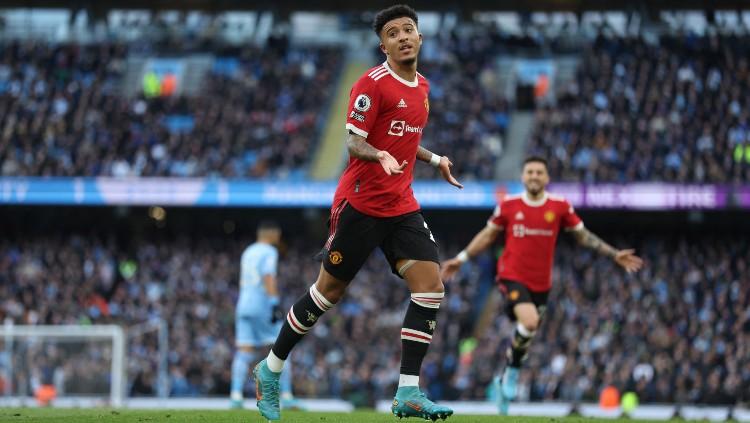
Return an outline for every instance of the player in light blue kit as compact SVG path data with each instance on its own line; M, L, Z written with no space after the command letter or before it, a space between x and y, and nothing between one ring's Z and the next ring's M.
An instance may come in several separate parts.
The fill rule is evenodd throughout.
M281 239L281 229L275 222L261 222L257 230L257 241L246 248L241 256L240 293L236 308L236 350L232 365L231 400L231 408L243 408L243 390L248 377L249 366L266 355L278 335L285 315L280 307L276 276L277 274L278 252L276 247ZM291 372L286 368L281 375L280 385L281 393L281 405L285 408L299 407L292 395Z

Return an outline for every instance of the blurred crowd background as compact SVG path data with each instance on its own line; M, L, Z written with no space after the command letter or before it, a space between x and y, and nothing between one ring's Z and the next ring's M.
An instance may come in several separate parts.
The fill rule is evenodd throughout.
M673 403L746 404L750 399L750 290L747 278L750 249L745 238L724 233L656 234L636 238L602 233L617 244L635 247L648 264L641 273L628 277L611 262L565 239L560 245L555 268L554 288L544 322L522 373L520 396L521 400L595 401L604 386L615 385L622 391L635 391L644 403ZM169 325L169 383L171 396L227 395L230 377L239 258L249 238L181 234L160 237L140 236L123 243L112 233L83 232L60 235L37 234L23 239L13 237L0 243L0 318L19 324L119 324L131 327L149 320L165 319ZM398 335L409 296L406 286L388 270L385 259L378 250L356 277L343 301L334 308L292 355L296 395L304 397L336 397L371 406L375 400L389 397L397 384L400 353ZM447 296L440 309L438 328L424 365L424 386L436 399L484 399L494 371L502 368L513 325L502 311L502 301L491 303L491 323L477 334L474 329L489 293L496 296L493 276L496 251L491 251L464 267L458 279L447 284ZM32 361L35 381L58 384L61 393L87 393L108 387L106 344L96 344L87 350L80 346L24 347L44 358ZM323 241L288 234L278 273L284 305L289 307L316 279L320 263L312 259ZM135 396L156 394L157 337L147 334L129 339L129 393ZM462 248L441 218L433 228L445 258ZM103 371L91 372L91 363L97 363ZM467 217L468 227L482 222ZM15 385L29 375L18 373Z
M370 30L362 36L372 15L345 13L305 17L294 24L264 12L253 15L254 27L203 13L175 20L126 17L108 25L78 29L79 14L71 17L71 36L51 36L31 18L27 35L0 9L0 199L10 198L4 182L65 177L169 178L312 182L317 153L324 150L328 129L353 60L372 66L382 62ZM426 32L418 69L430 80L430 114L422 145L451 159L459 181L507 182L517 178L522 156L536 154L547 157L553 182L719 184L735 187L750 183L750 14L726 21L661 15L661 22L633 11L624 20L588 20L567 13L542 19L531 14L485 15L425 14L419 25ZM564 239L558 248L550 303L520 380L520 400L596 401L605 386L636 392L642 403L750 405L750 249L745 211L731 209L720 211L579 211L604 239L635 248L647 263L643 271L628 277L612 263ZM19 324L117 324L129 328L165 322L168 328L167 394L174 397L223 396L229 392L240 253L253 239L254 223L264 217L278 217L286 232L279 272L284 307L290 306L316 279L320 263L312 259L323 243L326 210L309 208L210 210L189 207L157 218L140 207L56 208L55 203L33 207L3 206L0 212L0 322ZM344 300L329 313L291 355L296 395L308 398L340 398L364 407L391 396L398 381L400 346L398 335L409 296L403 282L391 273L377 251L357 276ZM463 268L458 279L449 283L422 376L424 386L433 400L486 399L493 374L503 367L511 326L494 285L495 260L501 244ZM54 385L59 395L107 394L112 351L106 342L16 342L11 350L0 349L0 391L33 395L41 385ZM155 331L143 331L128 338L128 395L157 396L159 348ZM444 259L455 255L484 223L491 210L425 211ZM338 146L322 167L339 171L346 154ZM416 179L440 179L431 166L418 165ZM333 137L343 146L343 123Z

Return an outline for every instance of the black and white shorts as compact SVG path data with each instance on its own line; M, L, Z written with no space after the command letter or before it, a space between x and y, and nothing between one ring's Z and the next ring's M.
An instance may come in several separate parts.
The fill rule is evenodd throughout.
M387 259L394 274L399 275L395 265L399 259L406 259L439 263L438 247L420 211L398 216L385 218L369 216L358 211L344 199L338 206L334 208L328 221L329 237L322 251L324 268L336 278L345 281L351 281L375 248L380 247Z
M537 309L541 321L546 310L546 305L548 301L549 291L539 292L530 291L524 284L518 282L505 279L499 279L498 286L500 290L506 298L505 307L505 314L513 321L517 321L514 310L515 305L522 303L533 303Z

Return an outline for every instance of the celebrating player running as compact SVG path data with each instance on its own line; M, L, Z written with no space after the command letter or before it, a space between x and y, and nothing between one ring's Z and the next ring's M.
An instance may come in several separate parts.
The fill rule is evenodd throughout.
M571 231L581 245L591 248L612 259L629 273L639 270L642 266L642 260L634 254L633 249L617 250L586 229L571 205L563 198L549 194L544 190L549 182L546 159L538 157L531 157L525 160L522 172L522 180L526 191L520 195L507 197L500 202L487 224L456 257L443 263L441 274L443 280L449 280L467 260L489 247L501 231L505 230L505 248L497 263L498 285L507 298L507 312L512 321L518 321L511 346L508 351L508 362L501 380L497 375L494 381L498 395L498 406L500 414L507 414L508 402L516 397L516 389L521 363L526 354L544 313L551 284L551 277L556 239L561 228Z

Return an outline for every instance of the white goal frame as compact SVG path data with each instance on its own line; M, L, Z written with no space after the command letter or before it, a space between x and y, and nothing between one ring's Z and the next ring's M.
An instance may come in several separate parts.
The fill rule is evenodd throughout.
M20 325L6 324L0 326L0 337L4 338L6 350L12 350L15 338L79 339L111 339L112 347L110 397L110 403L112 407L118 408L123 406L126 380L126 364L125 360L126 348L126 338L124 329L116 325L91 325L87 326L79 325ZM12 373L12 366L6 370Z

